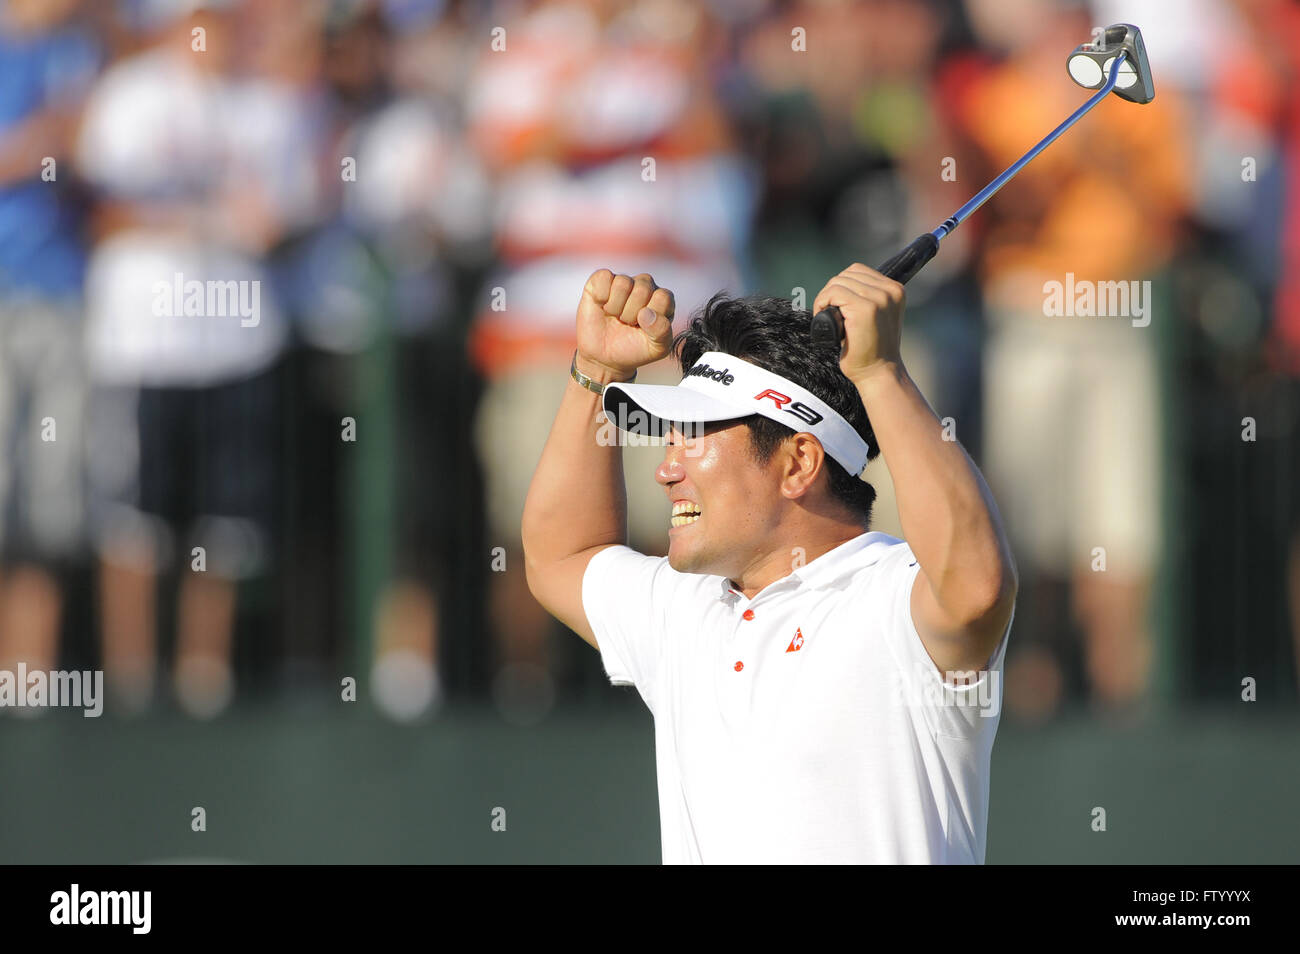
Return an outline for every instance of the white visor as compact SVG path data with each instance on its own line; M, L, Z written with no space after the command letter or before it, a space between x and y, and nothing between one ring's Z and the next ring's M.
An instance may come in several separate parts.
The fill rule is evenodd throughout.
M619 428L630 433L664 436L670 424L693 424L735 419L757 414L817 437L827 454L852 475L859 477L868 460L870 446L842 416L814 394L777 374L725 353L706 351L686 373L681 382L675 386L611 383L604 388L602 404L605 414Z

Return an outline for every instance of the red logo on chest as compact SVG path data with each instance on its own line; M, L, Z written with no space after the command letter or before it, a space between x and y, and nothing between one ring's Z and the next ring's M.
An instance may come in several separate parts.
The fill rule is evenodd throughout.
M789 645L786 651L787 653L799 651L802 647L804 643L804 638L801 631L801 628L797 628L796 633Z

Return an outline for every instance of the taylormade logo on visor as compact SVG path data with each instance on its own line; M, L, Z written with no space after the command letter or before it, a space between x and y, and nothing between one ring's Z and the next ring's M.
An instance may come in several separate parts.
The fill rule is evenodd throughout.
M695 365L686 372L686 377L702 377L711 379L723 385L731 385L735 380L733 375L729 373L729 369L718 370L711 367L707 364L702 363Z

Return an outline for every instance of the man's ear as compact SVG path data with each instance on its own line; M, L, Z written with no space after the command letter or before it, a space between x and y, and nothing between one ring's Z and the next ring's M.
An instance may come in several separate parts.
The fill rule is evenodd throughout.
M825 468L827 462L824 450L816 438L805 432L799 432L785 439L781 451L783 464L782 483L782 493L789 499L800 498L810 491Z

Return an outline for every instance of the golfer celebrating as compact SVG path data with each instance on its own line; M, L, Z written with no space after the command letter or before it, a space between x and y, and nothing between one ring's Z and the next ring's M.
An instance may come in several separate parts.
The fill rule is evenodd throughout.
M838 305L846 330L839 360L810 346L807 315L780 299L714 297L673 340L674 297L645 274L633 278L601 269L588 279L577 312L577 348L568 385L527 496L522 528L529 588L547 609L599 650L612 683L635 686L654 715L663 861L667 863L826 862L983 863L991 749L1000 715L1001 671L1017 587L1014 565L990 493L968 455L944 430L899 359L904 287L868 267L853 264L820 290L812 311ZM668 438L656 477L672 505L667 558L648 557L625 546L626 507L620 448L607 438L612 421L624 429ZM881 452L893 475L905 542L868 529L875 492L859 474ZM677 386L631 385L637 368L666 356L675 349L685 376Z

